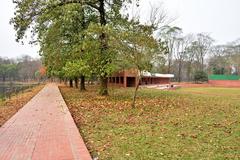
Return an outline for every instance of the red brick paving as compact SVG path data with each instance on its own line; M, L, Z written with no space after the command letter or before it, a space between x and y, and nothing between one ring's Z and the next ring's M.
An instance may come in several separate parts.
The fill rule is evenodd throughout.
M81 137L77 128L65 103L58 88L56 84L48 84L39 93L20 110L9 120L0 128L0 160L90 160L91 158L89 153Z

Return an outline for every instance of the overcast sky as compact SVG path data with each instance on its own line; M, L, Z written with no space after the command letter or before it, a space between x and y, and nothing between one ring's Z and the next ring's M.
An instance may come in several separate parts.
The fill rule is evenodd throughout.
M38 47L34 46L33 48L30 44L29 46L27 40L25 44L26 45L20 45L22 44L16 42L15 39L15 32L12 26L9 23L11 17L12 19L14 12L14 6L12 2L12 0L2 0L0 7L0 56L3 57L17 57L22 55L25 54L31 55L32 57L36 57L38 56L37 49L38 51Z
M216 41L216 43L221 44L236 40L238 38L240 38L240 20L239 22L240 14L240 0L142 0L142 10L141 14L144 15L150 2L156 6L163 2L165 8L168 13L168 16L178 18L174 21L174 25L178 26L183 28L184 33L198 33L205 32L209 33ZM28 44L27 40L24 46L16 42L15 41L15 32L12 26L9 25L9 20L13 15L14 9L14 5L12 4L12 0L2 0L0 7L0 56L7 57L16 57L21 55L26 54L36 57L38 56L38 47L29 45Z

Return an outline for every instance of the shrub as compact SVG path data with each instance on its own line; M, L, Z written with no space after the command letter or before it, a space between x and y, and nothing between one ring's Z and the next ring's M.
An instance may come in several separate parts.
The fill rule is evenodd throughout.
M202 71L196 71L194 74L194 80L196 83L201 82L207 82L208 80L208 74L206 72Z

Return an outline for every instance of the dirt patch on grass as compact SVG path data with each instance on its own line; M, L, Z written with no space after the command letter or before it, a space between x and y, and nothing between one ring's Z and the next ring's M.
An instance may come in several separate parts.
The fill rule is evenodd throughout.
M219 84L212 84L205 82L207 83L201 83L185 82L181 82L179 83L175 82L171 84L179 86L183 88L202 88L206 87L204 88L210 87L214 87L219 88L223 87L228 88L240 88L240 87L233 86L229 85Z
M34 88L25 90L23 93L20 93L16 95L12 96L12 98L7 100L3 101L0 102L0 126L1 126L9 119L20 109L29 101L44 87L44 85L40 85L35 87Z
M172 83L172 84L185 88L190 88L195 87L193 88L198 87L212 87L214 86L208 83L202 83L198 84L189 82L181 82L179 83Z

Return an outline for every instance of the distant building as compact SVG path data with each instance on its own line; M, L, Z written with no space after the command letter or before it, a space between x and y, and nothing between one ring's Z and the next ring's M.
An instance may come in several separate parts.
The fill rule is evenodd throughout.
M108 79L108 84L111 85L122 87L135 87L137 83L137 79L136 78L138 73L137 70L133 69L129 69L131 70L126 70L118 72L114 74L110 77ZM142 77L140 81L140 85L147 85L166 84L170 84L171 80L171 78L175 78L173 74L162 74L156 73L144 72Z

